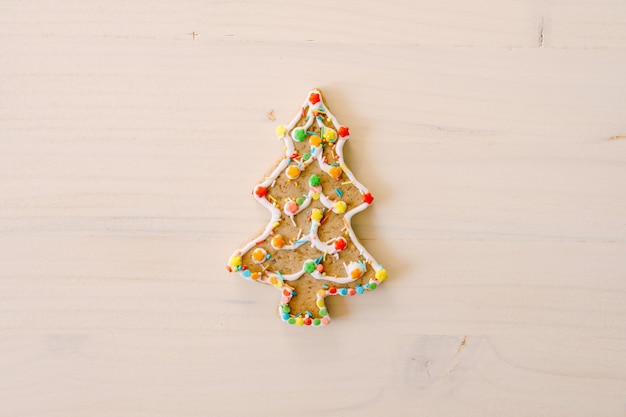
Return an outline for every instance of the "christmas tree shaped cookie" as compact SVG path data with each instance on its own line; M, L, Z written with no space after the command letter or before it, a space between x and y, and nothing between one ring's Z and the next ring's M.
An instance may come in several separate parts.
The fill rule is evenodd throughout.
M285 154L270 174L259 184L253 188L252 196L270 212L271 219L260 235L233 253L228 262L227 269L247 279L274 286L280 294L279 316L288 323L303 326L325 326L331 321L325 302L326 297L333 295L348 297L375 290L387 276L387 272L360 243L351 226L351 217L367 208L373 202L373 197L366 187L357 180L344 161L343 148L350 135L348 127L341 125L325 105L319 90L313 90L307 96L300 110L290 124L276 127L277 138L284 142Z

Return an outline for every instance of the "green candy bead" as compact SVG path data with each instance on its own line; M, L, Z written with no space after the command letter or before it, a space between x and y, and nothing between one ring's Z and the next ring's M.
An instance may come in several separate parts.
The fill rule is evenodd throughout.
M319 186L321 181L320 177L318 175L314 174L309 179L309 184L312 186Z
M290 312L290 307L287 305L283 305L282 308L283 312L288 313Z
M320 316L325 317L327 314L327 310L324 308L320 309L319 312Z
M296 320L292 317L288 319L288 323L291 324L295 324Z
M375 290L377 288L377 284L373 283L372 282L369 286L370 291L371 290Z
M305 153L303 156L303 160L306 161L310 159L311 155L310 153Z
M307 261L304 265L304 269L307 273L311 273L316 270L316 267L315 263L311 261Z
M304 200L304 198L302 197L298 197L297 199L296 197L296 202L298 205L299 206L303 204Z
M296 129L293 136L297 141L301 142L306 139L307 135L305 130L303 129Z
M315 326L319 326L321 322L322 321L318 318L315 318L313 321L313 325Z

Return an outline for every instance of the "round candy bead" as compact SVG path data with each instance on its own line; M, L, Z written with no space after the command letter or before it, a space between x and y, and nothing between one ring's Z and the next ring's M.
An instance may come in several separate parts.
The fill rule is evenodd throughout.
M351 297L352 296L356 294L356 290L354 288L350 288L348 291L348 293Z
M254 263L259 264L263 262L267 259L266 257L267 253L264 249L260 248L257 248L252 252L251 257Z
M334 203L333 208L333 212L337 214L341 214L345 213L347 208L347 204L343 201L338 201Z
M235 255L233 256L231 256L229 260L229 265L232 267L236 268L242 264L242 260L241 256Z
M251 276L251 271L249 270L244 270L242 273L245 278L250 278Z
M320 221L322 218L322 212L321 210L316 208L311 211L311 219L315 221Z
M287 177L288 178L292 180L297 178L300 174L300 170L297 165L291 165L286 168L285 173Z
M323 308L319 310L319 315L323 317L327 315L327 310L324 308Z
M316 305L321 308L322 307L324 306L324 301L321 299L316 301Z
M317 93L311 93L309 97L309 100L311 104L315 104L319 102L320 100L320 95Z
M316 264L312 261L309 260L304 263L304 270L308 273L314 273L312 272L316 270Z
M284 320L288 320L290 316L288 313L282 313L282 319Z
M321 322L322 321L318 318L315 318L313 321L313 325L315 326L319 326Z
M321 319L321 324L324 325L328 325L330 320L326 317L325 317Z
M342 296L346 296L348 293L348 289L346 288L341 288L339 291Z
M337 290L335 287L330 287L328 291L331 294L336 294Z
M319 136L315 135L314 135L309 138L309 142L311 146L315 147L319 147L321 144L321 139Z
M304 324L308 326L312 324L312 320L309 318L305 318L304 320Z
M264 197L267 193L267 188L262 186L257 186L255 189L255 194L260 198Z
M377 288L377 284L375 283L370 283L369 285L369 289L373 291L374 290Z
M296 202L298 205L299 206L303 204L305 200L303 197L298 197L297 199L296 197Z
M292 317L291 316L288 320L289 325L290 324L293 324L297 321Z
M320 185L321 180L319 176L315 174L314 174L310 176L309 181L310 186L314 187Z
M380 268L382 269L377 270L375 276L375 277L379 282L383 282L387 277L387 272L384 268Z
M356 290L358 294L363 294L364 292L364 288L360 285L356 287Z
M334 244L335 250L340 251L344 250L346 248L347 244L346 238L340 237L334 241Z
M279 249L283 247L285 243L283 238L282 235L277 235L272 238L271 244L275 249Z
M309 160L309 159L311 156L311 154L309 153L305 153L303 156L303 160L305 161Z
M286 203L285 202L284 209L285 213L289 215L292 215L296 213L298 209L298 205L295 201L291 200Z
M331 166L328 172L330 176L336 179L338 179L341 177L342 171L340 167L336 166Z
M293 139L297 141L297 142L301 142L306 139L307 136L306 131L302 128L296 128L292 131L292 135Z
M297 317L296 319L296 323L298 326L302 326L304 323L304 319L301 317Z

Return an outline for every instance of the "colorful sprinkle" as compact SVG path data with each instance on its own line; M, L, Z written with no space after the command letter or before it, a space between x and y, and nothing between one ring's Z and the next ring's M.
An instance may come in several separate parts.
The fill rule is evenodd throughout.
M338 197L342 197L343 195L343 190L342 192L339 188L335 188L335 192Z

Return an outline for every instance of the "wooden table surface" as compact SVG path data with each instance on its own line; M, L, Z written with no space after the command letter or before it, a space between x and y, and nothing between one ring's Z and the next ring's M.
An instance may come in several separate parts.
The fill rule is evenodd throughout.
M626 416L626 2L614 0L343 1L289 2L278 1L30 2L0 1L0 416L173 416ZM277 291L226 273L227 257L263 227L269 215L249 194L253 186L282 154L274 127L291 119L308 91L320 87L330 108L353 134L346 148L347 165L377 198L371 208L353 219L362 242L389 271L389 279L376 292L348 299L329 299L333 323L324 329L296 328L276 318Z

